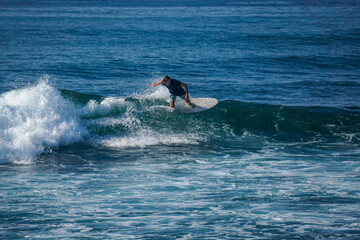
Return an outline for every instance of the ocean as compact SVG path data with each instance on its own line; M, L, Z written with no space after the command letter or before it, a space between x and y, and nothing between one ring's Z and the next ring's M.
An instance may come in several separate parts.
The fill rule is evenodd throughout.
M360 239L360 2L351 0L302 1L298 0L240 1L233 0L189 1L136 0L132 1L0 0L0 239ZM164 86L152 87L151 83L160 81L166 74L189 85L190 98L211 97L219 99L219 104L210 110L195 114L182 114L168 108L169 92Z

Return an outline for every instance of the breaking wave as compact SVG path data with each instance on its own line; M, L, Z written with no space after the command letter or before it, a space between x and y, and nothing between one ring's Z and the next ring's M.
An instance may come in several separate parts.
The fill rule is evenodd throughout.
M359 144L360 134L360 110L356 108L348 109L308 106L304 107L271 105L228 100L220 102L214 109L198 114L182 114L169 110L167 103L168 95L166 89L158 88L154 90L124 97L106 97L95 95L89 95L67 90L59 90L52 86L45 80L41 80L37 85L6 92L0 95L0 163L27 163L32 161L42 154L51 152L53 148L70 145L80 141L87 144L119 149L140 148L158 145L174 146L179 145L191 145L195 147L212 149L221 148L251 148L256 142L299 143L340 143Z
M0 95L0 163L12 162L17 163L25 163L33 160L34 157L54 147L71 144L82 139L87 133L87 129L82 126L80 117L73 104L62 97L59 91L49 85L45 79L39 82L36 86L10 91Z

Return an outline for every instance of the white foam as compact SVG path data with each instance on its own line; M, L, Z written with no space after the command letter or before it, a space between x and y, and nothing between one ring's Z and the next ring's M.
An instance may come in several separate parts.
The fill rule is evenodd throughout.
M140 100L156 100L169 99L170 94L166 87L160 85L156 87L151 87L140 93L132 95L133 98Z
M94 114L98 114L102 115L107 114L116 108L120 108L126 106L127 106L131 103L126 102L124 98L118 97L108 97L104 99L99 103L98 103L94 100L90 100L87 104L87 105L82 108L82 114L86 116L92 115Z
M61 145L67 145L79 140L88 132L81 126L79 118L73 105L62 97L59 91L48 84L46 79L42 79L36 86L10 91L0 95L0 163L12 162L17 163L27 163L33 160L35 156L44 152L47 147L57 147Z
M151 130L141 130L137 132L129 134L129 135L121 137L113 137L106 139L101 140L99 143L107 147L118 148L139 147L143 147L162 144L165 145L193 144L198 144L199 137L195 135L187 134L164 134L155 132Z
M156 87L156 89L154 91L149 94L144 96L144 98L155 99L168 99L170 95L169 92L166 87L159 85L161 86Z

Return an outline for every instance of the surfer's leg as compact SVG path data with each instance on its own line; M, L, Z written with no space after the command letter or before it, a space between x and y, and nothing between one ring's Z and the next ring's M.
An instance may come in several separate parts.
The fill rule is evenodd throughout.
M170 95L170 102L169 106L172 107L174 107L176 99L176 96L174 95Z

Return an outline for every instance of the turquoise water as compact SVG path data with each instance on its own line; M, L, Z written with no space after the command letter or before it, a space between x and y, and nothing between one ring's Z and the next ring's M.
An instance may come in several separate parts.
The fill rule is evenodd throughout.
M356 1L326 1L319 3L296 1L175 1L93 2L79 1L75 3L64 1L1 1L0 9L0 239L315 239L358 239L360 235L360 104L360 27L360 4ZM169 93L164 87L151 88L151 83L160 80L166 74L188 84L191 97L215 97L221 101L216 107L203 113L182 115L167 108Z

